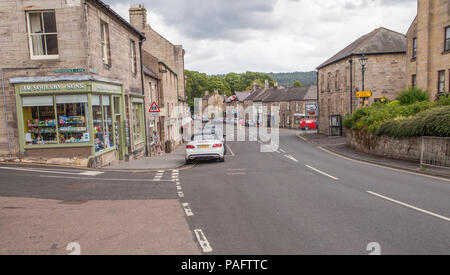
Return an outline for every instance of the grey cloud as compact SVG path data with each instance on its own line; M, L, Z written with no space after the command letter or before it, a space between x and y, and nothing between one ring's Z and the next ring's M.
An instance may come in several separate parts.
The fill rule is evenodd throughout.
M174 26L182 33L188 37L194 39L222 39L235 41L249 39L246 30L261 30L274 29L277 27L277 23L270 15L274 8L277 0L229 0L225 1L221 0L167 0L163 1L157 0L142 0L140 1L131 1L132 4L144 4L148 11L156 13L161 16L167 25ZM126 1L114 0L104 0L106 4L126 3Z

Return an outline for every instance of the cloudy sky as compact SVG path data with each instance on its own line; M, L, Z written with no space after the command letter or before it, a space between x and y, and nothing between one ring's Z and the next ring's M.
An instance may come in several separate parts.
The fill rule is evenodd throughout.
M153 28L175 44L182 44L186 52L185 60L186 69L200 71L210 74L251 71L266 72L284 72L312 70L321 63L361 36L381 26L400 32L406 33L417 12L417 0L162 0L103 0L128 21L128 9L131 4L144 4L148 11L148 21Z

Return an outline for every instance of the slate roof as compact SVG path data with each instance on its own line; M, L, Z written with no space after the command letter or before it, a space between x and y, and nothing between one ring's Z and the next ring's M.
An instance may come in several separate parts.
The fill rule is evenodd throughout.
M143 70L145 74L155 79L159 79L156 73L154 73L151 69L144 65L143 66Z
M237 98L239 102L241 102L245 101L247 97L251 94L251 91L247 91L243 92L235 92L236 98Z
M354 55L360 55L364 54L369 55L376 54L399 53L406 53L406 36L400 33L381 27L362 37L358 39L338 53L317 67L319 69Z
M264 92L264 88L263 88L258 85L256 85L256 89L253 91L251 93L245 100L248 101L246 100L250 100L252 101L258 96L262 93Z
M285 90L282 95L278 98L278 101L293 101L312 100L316 100L317 96L317 86L304 86L300 87L292 87L285 89Z
M279 100L286 90L287 89L281 89L277 87L273 87L273 88L268 89L259 97L260 101L267 102L275 102L279 101Z

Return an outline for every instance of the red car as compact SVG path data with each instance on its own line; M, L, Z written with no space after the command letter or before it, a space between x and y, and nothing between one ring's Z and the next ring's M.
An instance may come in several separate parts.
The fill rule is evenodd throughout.
M303 130L313 130L317 129L317 119L302 119L300 122L300 128Z

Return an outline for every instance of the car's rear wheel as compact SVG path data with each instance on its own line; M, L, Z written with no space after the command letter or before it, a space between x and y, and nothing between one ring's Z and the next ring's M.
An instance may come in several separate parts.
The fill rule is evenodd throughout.
M192 160L187 159L186 162L187 165L192 164Z
M224 163L222 162L225 162L225 158L223 157L224 158L220 158L219 157L218 162Z

